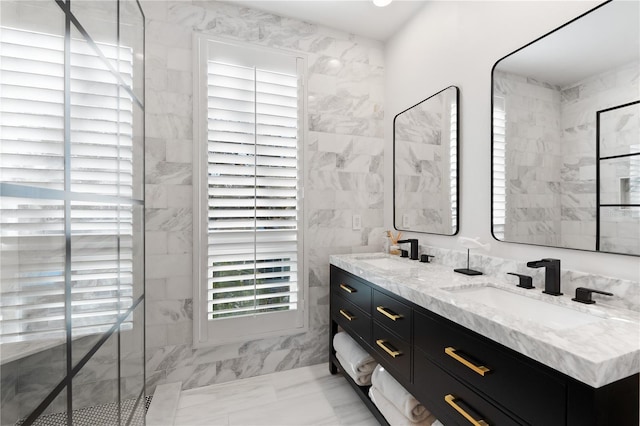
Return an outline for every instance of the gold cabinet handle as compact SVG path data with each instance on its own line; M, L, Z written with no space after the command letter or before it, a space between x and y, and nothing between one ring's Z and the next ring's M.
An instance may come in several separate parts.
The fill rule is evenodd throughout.
M340 308L339 313L349 321L356 319L356 317L350 314L346 311Z
M376 344L392 357L395 358L400 355L402 354L402 352L395 350L393 350L386 346L386 342L382 339L378 339L377 341L376 339Z
M491 370L484 366L476 366L471 362L463 358L463 357L456 353L456 349L452 347L445 347L445 353L457 361L461 363L478 374L484 377L486 373L490 372Z
M377 306L376 310L392 320L395 321L402 318L403 317L402 315L393 313L387 310L382 306Z
M349 293L353 293L357 292L357 290L351 287L344 284L340 284L340 288L345 291Z
M477 420L473 418L470 414L457 404L455 402L455 398L452 394L447 394L444 398L446 403L450 405L453 408L466 419L474 426L490 426L483 420Z

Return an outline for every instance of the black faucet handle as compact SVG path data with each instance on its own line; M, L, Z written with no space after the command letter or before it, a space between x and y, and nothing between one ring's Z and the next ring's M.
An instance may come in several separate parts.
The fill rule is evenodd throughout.
M400 249L402 250L400 250L401 254L400 257L406 258L410 256L407 255L409 254L407 250Z
M572 298L572 300L578 302L586 304L593 304L596 302L592 300L592 294L595 293L608 296L613 296L613 293L592 289L581 287L576 288L575 298Z
M397 242L398 244L405 243L410 243L410 259L414 260L418 260L418 252L419 248L418 247L418 239L406 239L404 240L398 240ZM407 257L405 256L400 256L403 257Z
M434 257L436 256L426 254L422 254L420 258L420 262L425 263L430 263L430 259L436 258Z
M527 289L531 289L535 288L532 284L532 278L531 276L515 273L510 273L512 272L506 274L513 275L519 277L519 282L517 286L523 288Z

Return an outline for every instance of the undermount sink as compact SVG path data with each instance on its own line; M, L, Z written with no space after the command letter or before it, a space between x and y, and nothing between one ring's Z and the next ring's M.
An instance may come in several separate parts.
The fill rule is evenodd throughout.
M363 262L371 265L378 268L387 270L400 269L407 269L407 264L396 259L385 257L377 257L375 258L364 258L359 260Z
M488 285L481 285L465 288L449 289L449 291L463 298L494 308L511 315L533 323L557 329L567 329L601 321L604 318L560 305L540 300Z

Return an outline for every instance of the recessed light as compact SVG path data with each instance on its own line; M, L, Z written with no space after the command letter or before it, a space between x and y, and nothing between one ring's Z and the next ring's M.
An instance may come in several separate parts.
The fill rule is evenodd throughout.
M388 5L393 1L391 0L373 0L374 5L380 7L384 7Z

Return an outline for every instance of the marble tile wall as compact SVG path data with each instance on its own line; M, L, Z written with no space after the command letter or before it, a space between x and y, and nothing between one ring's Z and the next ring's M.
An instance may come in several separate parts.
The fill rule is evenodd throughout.
M182 380L185 389L322 362L327 359L329 284L328 254L380 250L383 236L383 122L384 69L382 44L342 32L256 10L214 1L159 1L143 0L142 5L147 18L146 51L146 140L147 334L147 390L150 394L157 384ZM306 226L304 232L310 303L310 327L308 333L195 349L192 344L193 299L192 288L192 166L193 122L192 37L194 31L308 54L308 100L307 119L309 132L305 147L306 186L305 191ZM352 217L355 213L362 216L362 230L352 231Z
M638 100L638 62L633 62L566 87L557 87L525 77L501 72L496 73L495 93L505 98L507 112L506 119L507 154L506 161L507 185L507 217L505 231L505 240L595 250L596 213L596 111ZM637 231L640 222L638 209L603 209L602 234L602 250L638 253L640 236ZM630 176L630 171L620 170L633 164L628 163L603 168L603 180ZM637 135L638 118L628 120L623 116L617 123L626 135ZM613 191L612 197L619 195L619 184Z
M395 195L394 202L396 226L402 229L427 230L434 233L445 234L452 234L450 145L451 105L450 93L444 92L398 115L394 121L394 157Z
M601 180L600 189L600 202L604 204L640 204L640 103L600 114L600 157L636 153L634 156L601 161L600 176ZM602 250L636 254L640 252L640 207L607 207L601 209L600 247Z
M638 84L640 64L636 61L562 88L561 93L561 103L562 117L561 124L563 144L561 175L562 207L562 244L567 246L593 249L596 224L596 111L638 100L640 91ZM606 209L602 227L604 249L619 252L626 252L637 249L640 242L638 211L634 209L617 209ZM637 138L637 121L630 121L626 130ZM606 169L603 178L607 178Z
M599 299L597 303L601 303L617 307L636 311L640 311L640 288L637 281L621 279L587 273L563 268L561 263L561 290L564 294L574 296L576 287L583 287L610 292L615 296ZM517 277L505 274L512 272L533 276L533 284L538 288L542 289L544 285L544 268L536 269L526 267L526 262L485 255L479 250L470 250L470 267L480 271L489 276L493 276L508 280L515 285L519 282ZM420 244L420 252L435 256L432 262L455 268L466 267L467 252L453 249L442 248Z
M506 185L506 207L505 240L555 246L559 245L561 220L560 198L561 133L559 124L560 110L560 93L559 88L531 78L504 72L495 72L494 77L494 95L503 97L505 101L506 117L506 134L507 146L505 162L507 180Z

